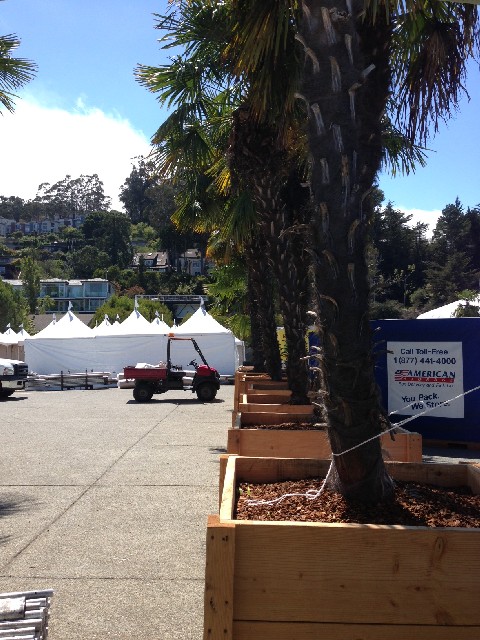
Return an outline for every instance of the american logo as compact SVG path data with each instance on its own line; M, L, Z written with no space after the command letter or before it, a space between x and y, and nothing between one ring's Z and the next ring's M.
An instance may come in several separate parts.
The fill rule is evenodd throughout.
M394 374L394 380L397 382L409 382L432 383L444 383L453 384L455 381L455 372L451 372L438 370L410 370L405 369L401 370L396 370Z

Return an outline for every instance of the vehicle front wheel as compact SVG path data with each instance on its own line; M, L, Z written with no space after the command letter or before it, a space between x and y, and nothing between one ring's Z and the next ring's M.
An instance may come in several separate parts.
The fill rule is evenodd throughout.
M153 388L150 383L140 382L136 382L133 391L133 395L134 399L138 402L147 402L151 400L153 395Z
M216 397L217 391L216 385L212 383L205 382L198 386L196 390L197 397L200 401L204 402L208 402L212 401Z
M13 389L0 389L0 399L9 397L13 394L15 390Z

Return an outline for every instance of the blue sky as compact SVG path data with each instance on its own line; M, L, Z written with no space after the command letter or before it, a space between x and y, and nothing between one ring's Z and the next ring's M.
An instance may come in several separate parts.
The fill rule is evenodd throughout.
M148 154L150 138L165 116L154 96L136 82L132 73L137 63L156 65L167 61L168 53L161 50L157 41L161 34L154 27L154 13L165 12L167 0L4 0L0 5L0 34L16 33L22 43L16 55L34 60L38 66L37 77L22 90L14 116L4 112L0 119L0 138L2 144L2 169L0 173L0 195L17 195L26 199L34 197L40 182L54 183L69 174L74 178L82 174L98 173L115 207L119 208L118 191L130 172L133 157ZM387 200L392 200L396 207L415 214L415 219L434 223L443 207L458 196L466 208L480 204L480 128L478 117L480 110L480 72L473 64L468 82L471 101L462 103L461 112L429 142L430 153L427 167L407 177L380 176L380 184Z

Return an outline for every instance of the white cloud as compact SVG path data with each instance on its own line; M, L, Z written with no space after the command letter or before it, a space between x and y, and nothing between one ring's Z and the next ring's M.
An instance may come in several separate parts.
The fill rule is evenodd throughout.
M411 208L407 208L400 205L398 207L396 204L394 208L401 211L407 215L413 216L407 226L414 227L419 222L428 224L427 237L431 238L434 229L441 214L441 210L426 210Z
M118 198L120 188L131 171L133 160L136 156L149 154L149 142L143 133L134 129L130 123L116 114L107 114L96 108L87 108L82 98L77 99L76 109L73 113L62 109L43 106L28 98L17 101L14 114L3 111L0 117L0 141L2 152L2 169L0 173L0 196L18 196L26 200L34 198L40 184L46 182L53 184L69 175L74 179L82 175L97 174L103 183L105 194L111 198L113 208L121 209L122 205Z

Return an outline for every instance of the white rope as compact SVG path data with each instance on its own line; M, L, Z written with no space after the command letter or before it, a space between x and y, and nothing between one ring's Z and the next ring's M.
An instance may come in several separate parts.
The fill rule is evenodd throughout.
M326 476L322 483L320 489L316 491L312 489L304 493L296 493L284 494L277 498L268 501L264 500L246 500L246 504L251 506L272 505L290 497L304 497L310 500L315 500L322 494L326 487L327 482L333 470L333 457L339 457L359 448L364 445L410 422L418 418L458 399L480 389L479 385L437 405L407 418L397 423L390 428L346 450L339 453L332 453L332 460ZM390 413L389 416L399 412L408 407L407 405L401 409Z

